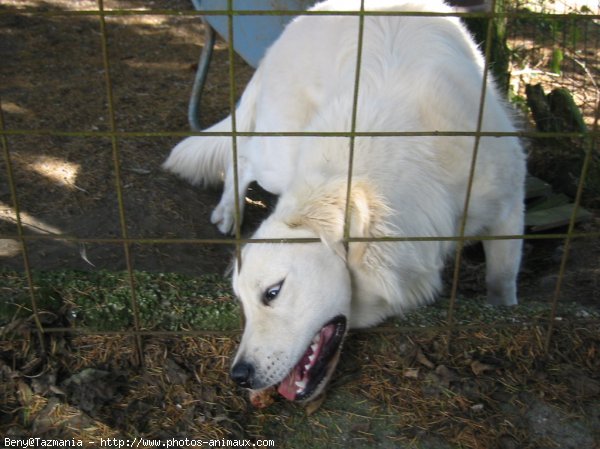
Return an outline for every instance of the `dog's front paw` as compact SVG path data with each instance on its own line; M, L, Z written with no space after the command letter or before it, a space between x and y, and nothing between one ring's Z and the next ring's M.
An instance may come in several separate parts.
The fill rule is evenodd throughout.
M509 278L509 280L502 279L498 280L489 280L487 284L487 303L494 306L513 306L518 304L516 292L516 282L514 278Z
M213 211L211 215L211 222L216 225L221 233L227 235L231 235L235 233L235 216L234 212L232 208L226 207L222 204L219 204Z

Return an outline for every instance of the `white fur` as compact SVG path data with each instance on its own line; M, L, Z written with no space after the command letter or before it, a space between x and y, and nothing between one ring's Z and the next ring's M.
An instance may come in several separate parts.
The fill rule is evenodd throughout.
M279 382L292 368L320 327L338 313L346 315L352 327L371 326L390 316L431 301L441 288L441 269L455 246L452 241L355 242L343 246L349 143L348 137L252 137L239 139L240 199L251 181L256 179L264 188L281 196L275 211L258 229L256 238L318 237L323 243L297 244L248 244L243 250L241 271L234 273L233 285L242 302L247 322L236 361L244 360L255 368L253 388L260 388ZM456 18L367 16L365 20L356 127L357 131L476 131L485 63L471 37ZM398 136L394 137L356 137L350 202L350 237L449 237L458 235L476 138L472 136ZM293 21L270 49L247 88L236 112L239 131L291 131L338 132L351 130L359 19L351 16L303 16ZM514 235L522 233L525 160L519 140L513 137L482 137L479 143L465 235ZM174 150L164 166L194 182L212 182L224 171L226 188L212 218L224 234L233 230L234 195L230 137L194 137L184 140ZM485 241L489 303L515 305L521 241L517 239ZM510 115L489 77L481 130L507 132L515 131ZM435 0L413 2L365 0L366 10L449 11L448 7ZM316 6L316 10L358 10L359 0L328 0ZM278 297L269 306L260 301L265 289L285 279ZM208 131L230 129L228 118Z

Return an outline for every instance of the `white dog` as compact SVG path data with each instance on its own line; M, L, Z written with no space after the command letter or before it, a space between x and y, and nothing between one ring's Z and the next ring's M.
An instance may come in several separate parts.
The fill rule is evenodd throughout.
M510 136L476 138L472 135L418 136L419 132L446 131L475 132L479 126L482 131L514 132L511 116L488 76L482 119L478 121L484 75L484 61L472 39L456 17L367 15L365 19L355 129L359 132L408 132L414 135L359 136L355 138L351 194L346 201L350 138L346 137L288 137L258 136L239 138L239 196L242 200L251 180L281 197L273 213L264 221L253 237L263 239L313 238L313 243L250 243L243 248L241 268L233 273L233 287L242 304L247 324L230 374L243 387L258 390L277 385L279 393L291 400L308 400L321 392L337 362L346 329L375 325L388 317L432 301L441 288L441 269L456 244L446 237L458 236L474 150L478 150L464 235L512 236L522 234L525 158L518 138ZM267 53L245 91L236 110L238 132L351 132L360 19L347 15L300 16L289 25ZM183 140L172 152L164 167L196 183L208 184L225 178L224 194L211 219L226 234L234 226L234 196L231 137L197 136ZM484 240L487 268L488 301L492 304L516 305L516 279L520 263L521 239ZM439 1L365 0L366 11L452 11ZM360 10L359 0L327 0L312 9L321 11ZM231 131L231 118L227 118L207 131ZM383 236L409 238L384 241L368 240ZM345 245L345 225L352 240Z

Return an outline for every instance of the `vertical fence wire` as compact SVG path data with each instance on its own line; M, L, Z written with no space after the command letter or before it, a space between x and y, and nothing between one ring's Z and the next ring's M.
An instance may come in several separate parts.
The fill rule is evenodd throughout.
M546 336L544 344L545 352L548 353L556 321L558 304L561 293L562 286L565 276L567 263L569 256L578 211L581 204L585 182L592 162L593 152L597 151L596 142L596 136L600 114L600 103L596 103L596 107L592 135L584 139L587 145L579 179L575 200L568 226L567 236L565 237L563 247L563 252L553 295L549 315L549 322Z
M364 0L361 0L360 9L358 19L357 53L352 107L351 123L349 147L346 197L344 209L344 218L343 239L347 255L349 252L349 241L351 225L351 201L352 181L354 166L354 158L356 139L356 132L358 108L359 90L360 78L362 62L362 54L364 35L364 27L365 15Z
M465 240L464 240L475 171L479 151L483 122L486 94L488 87L488 79L491 54L491 45L493 37L493 33L494 21L497 20L496 11L496 0L492 0L490 17L487 19L486 40L484 55L484 67L479 102L479 106L475 133L473 134L474 138L474 146L472 152L467 185L459 227L458 239L456 243L453 275L452 276L452 284L448 308L447 323L448 333L446 350L449 351L451 342L454 325L454 311L455 311L463 249L465 245Z
M236 94L237 92L235 74L234 33L234 17L233 0L228 0L227 5L227 29L229 45L228 46L229 76L229 104L231 119L231 142L232 146L231 150L234 187L234 203L235 263L238 271L242 269L242 256L241 233L242 217L240 199L239 179L238 142L236 112ZM244 327L244 317L243 312L240 315L240 326ZM207 22L205 26L210 26Z
M233 0L228 0L227 8L227 25L228 39L230 43L228 47L229 74L229 104L232 128L231 129L232 157L234 181L234 194L235 206L234 210L235 218L236 262L238 266L238 270L241 269L241 248L240 244L241 234L241 225L242 221L240 203L239 178L239 171L237 123L236 114L236 101L237 91L235 73L234 24L234 15Z
M133 319L135 344L135 350L140 366L144 363L142 340L140 333L141 325L139 306L136 291L136 284L131 255L131 245L129 241L123 193L122 189L121 160L119 141L115 133L117 130L115 113L114 92L112 83L107 31L104 9L104 0L98 0L98 13L100 28L103 65L105 76L105 85L111 136L112 155L115 174L115 185L117 197L120 227L123 248L128 278Z
M17 232L17 239L20 246L25 274L29 293L29 298L31 306L37 334L40 345L41 353L46 353L46 346L44 336L44 328L40 320L35 291L35 287L29 257L29 253L28 244L25 238L24 227L21 218L21 212L12 161L10 154L7 136L2 133L0 140L6 165L7 178L9 186L11 198L15 214L15 224ZM1 98L0 100L0 130L4 131L6 128Z

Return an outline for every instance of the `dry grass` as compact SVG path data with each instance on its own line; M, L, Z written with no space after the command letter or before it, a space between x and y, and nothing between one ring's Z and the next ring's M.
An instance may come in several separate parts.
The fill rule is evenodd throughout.
M528 426L532 404L539 403L558 411L567 424L581 419L600 398L600 325L587 323L564 323L557 327L548 354L545 349L546 328L539 325L457 332L449 342L447 332L389 333L354 333L348 340L339 370L324 402L309 415L299 406L281 400L265 410L254 410L239 390L228 379L229 360L237 342L237 336L148 338L144 346L144 367L136 367L132 339L121 336L47 336L55 350L42 364L35 362L39 357L35 334L2 343L2 354L13 354L13 366L4 363L0 368L5 396L3 411L10 419L3 424L9 435L29 435L33 431L39 435L82 439L143 437L164 439L179 436L208 439L235 438L274 438L279 447L295 447L304 440L314 441L314 447L324 447L346 441L353 447L393 441L401 447L409 447L410 443L430 444L433 437L453 447L478 448L505 447L535 447L543 438L557 438L554 434L537 435ZM93 387L83 384L80 389L95 389L94 406L83 412L79 389L65 385L64 378L88 368L110 373L110 377L97 380ZM517 446L498 446L498 441L513 441ZM599 439L597 429L585 433Z

